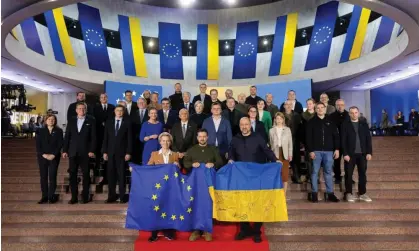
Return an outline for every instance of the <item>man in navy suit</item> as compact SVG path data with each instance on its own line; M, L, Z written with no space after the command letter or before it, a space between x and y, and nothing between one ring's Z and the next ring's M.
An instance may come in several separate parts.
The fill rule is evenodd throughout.
M190 92L183 92L183 103L181 104L181 108L178 110L184 109L188 110L190 116L191 115L195 113L194 104L190 102L191 95Z
M167 98L163 98L161 101L162 109L158 111L158 119L163 125L164 131L169 132L178 119L178 111L171 109L170 104L170 100Z
M229 120L221 116L222 109L220 103L212 103L211 110L212 116L204 120L202 128L208 130L208 144L213 145L217 147L225 164L226 162L229 148L232 137L232 132Z
M212 105L211 96L207 94L206 95L207 86L205 83L201 83L199 89L200 87L200 94L196 95L193 99L192 103L195 105L195 102L199 100L200 101L203 103L204 107L203 113L208 114L210 114L211 110L211 103Z

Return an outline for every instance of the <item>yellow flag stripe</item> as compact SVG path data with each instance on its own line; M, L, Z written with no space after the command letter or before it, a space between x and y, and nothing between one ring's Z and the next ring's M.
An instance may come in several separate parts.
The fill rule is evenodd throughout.
M357 29L356 35L354 41L354 42L350 55L349 60L351 60L359 58L360 56L366 33L368 24L368 22L371 12L371 10L364 8L363 7L361 14Z
M75 66L76 65L76 61L74 55L74 54L68 33L67 27L66 27L62 11L62 8L58 8L52 10L57 28L58 33L61 44L66 62L67 64Z
M208 24L208 58L207 79L210 80L217 80L219 77L219 34L218 25L216 24Z
M286 30L285 34L283 51L282 55L280 71L280 75L284 75L289 74L292 72L293 59L295 42L296 36L298 17L298 13L290 13L287 17Z
M19 40L17 35L16 28L13 28L11 31L13 37L17 40Z
M141 31L140 20L137 18L133 17L129 17L129 22L131 37L131 41L133 53L134 62L136 71L136 75L140 77L147 77L147 69L146 65L144 52L142 39L141 35Z

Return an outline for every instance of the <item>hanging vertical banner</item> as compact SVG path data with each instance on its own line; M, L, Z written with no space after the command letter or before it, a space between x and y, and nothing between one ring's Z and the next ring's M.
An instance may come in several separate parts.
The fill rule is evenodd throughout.
M182 52L181 37L180 28L180 24L168 23L163 22L159 22L159 37L160 59L160 68L161 78L168 79L184 79L183 69Z
M36 26L33 18L31 17L25 20L20 24L24 40L27 47L36 52L40 54L44 55L43 47L42 46Z
M237 23L237 28L235 44L235 48L233 70L233 79L255 78L256 74L257 53L258 43L258 21L253 21L251 22Z
M196 70L197 79L204 80L217 80L219 77L219 36L218 25L214 24L199 24L197 34L197 72Z
M382 15L380 25L374 43L372 50L373 51L374 51L386 45L390 42L391 36L394 28L395 22L390 18Z

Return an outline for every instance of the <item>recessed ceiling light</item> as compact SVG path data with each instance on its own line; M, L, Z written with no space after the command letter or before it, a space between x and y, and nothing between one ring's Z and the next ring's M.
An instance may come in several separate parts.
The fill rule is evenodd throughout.
M148 43L148 45L150 48L154 46L154 43L151 39Z
M267 39L264 39L263 41L263 45L267 45L269 43Z
M178 2L180 6L185 7L189 7L196 1L194 0L179 0Z
M236 0L224 0L224 3L225 1L228 5L232 5L236 4Z

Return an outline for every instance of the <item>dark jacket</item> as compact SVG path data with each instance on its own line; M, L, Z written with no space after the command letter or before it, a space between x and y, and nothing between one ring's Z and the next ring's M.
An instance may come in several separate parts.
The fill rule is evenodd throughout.
M132 143L133 139L132 132L132 125L130 119L123 118L118 131L116 135L115 118L110 118L106 123L103 143L102 152L107 154L111 156L113 155L115 156L122 157L128 154L132 155Z
M340 113L337 109L335 112L329 115L329 118L334 122L337 127L339 131L340 132L342 124L346 121L350 121L350 119L348 111L344 110L344 112Z
M226 101L227 103L227 100L225 100L221 102L222 107L224 107L224 109L228 109L227 105ZM236 100L235 102L236 106L238 103Z
M214 122L212 117L208 117L208 118L204 120L202 127L203 128L207 130L208 134L208 145L215 145L216 141L218 143L217 147L222 155L229 151L228 150L230 143L232 139L232 134L230 124L228 120L221 116L221 121L218 130L216 131Z
M188 109L189 115L191 115L195 113L195 108L193 103L190 103ZM180 110L185 108L186 109L185 103L182 102L180 105L179 112Z
M351 121L349 120L343 122L341 129L341 141L343 156L348 155L352 157L355 151L356 137L356 133L353 126ZM359 121L359 127L358 132L360 143L361 149L363 154L372 154L372 144L371 135L369 129L368 124Z
M77 117L74 117L69 120L66 129L63 148L63 153L68 153L69 157L73 157L78 154L82 156L87 156L89 152L94 153L96 148L96 123L95 118L89 115L86 115L85 120L83 124L80 132L78 132L77 121Z
M189 120L195 123L196 124L198 129L201 129L203 124L204 120L210 116L204 113L200 113L200 114L195 113L191 115Z
M257 134L262 137L265 141L265 143L268 143L268 133L267 135L264 123L258 120L256 120L256 123L255 130L253 130L253 127L251 128L252 132Z
M214 103L211 99L211 107L212 105L212 104L217 103L219 103L221 105L221 109L223 110L228 108L227 107L226 104L222 103L218 98L216 102L215 100Z
M169 132L172 128L175 123L179 120L178 115L178 111L170 108L167 119L167 123L165 123L163 109L160 110L158 110L158 121L162 123L163 124L163 128L165 132Z
M302 114L304 110L303 111L303 107L301 103L300 103L297 99L294 107L294 110L293 111L298 113L301 114ZM284 106L285 102L281 104L280 108L280 112L283 112L284 114L285 110Z
M173 125L171 132L173 139L172 147L173 151L182 153L186 152L189 148L196 144L197 144L197 125L191 121L188 121L187 126L186 134L184 139L182 129L182 124L180 120Z
M328 116L325 116L324 119L320 119L316 114L307 124L306 131L306 148L307 152L322 151L334 151L340 149L340 139L338 130L336 126L330 119Z
M139 109L134 112L136 113L131 114L131 121L130 119L132 126L132 134L135 139L138 139L141 129L142 123L149 120L148 111L148 109L145 109L143 117L143 120L141 121L140 111Z
M302 137L301 138L302 131L301 133L302 124L301 120L301 115L295 111L292 111L291 121L290 122L286 113L284 113L285 118L285 122L287 126L291 129L292 136L294 143L297 146L300 141Z
M246 96L245 104L249 104L248 105L256 107L257 106L257 102L260 100L264 100L262 98L258 96L252 97L253 96L248 96L247 98ZM266 106L266 101L265 103L265 108Z
M128 113L128 109L126 108L124 112L124 118L128 118L127 117L132 121L133 116L135 116L136 112L137 110L138 112L138 106L136 102L132 101L131 109L130 113Z
M55 127L52 131L51 135L48 129L49 128L45 127L43 128L39 128L37 131L36 142L36 146L37 154L39 155L48 154L52 154L59 158L63 144L63 131L60 127Z
M76 106L79 101L76 101L78 102L71 103L68 108L67 113L67 123L72 117L76 117L77 115L76 110ZM91 115L93 115L93 106L86 103L87 105L87 109L86 114Z
M255 133L252 133L248 136L243 136L241 133L234 136L229 149L228 159L235 161L250 162L261 163L265 163L268 161L275 162L277 159L275 155L270 148L268 148L266 143L264 139L259 135Z
M169 96L170 101L172 109L179 111L182 107L183 109L183 97L182 92L178 92L180 93L175 93Z
M105 127L106 121L110 118L114 116L115 105L109 104L108 102L106 112L103 108L102 104L96 104L94 108L94 116L96 120L97 147L97 151L101 151L101 149L103 141Z
M202 100L201 99L200 93L193 98L192 104L193 102L194 106L196 101L201 101L204 105L203 113L208 114L212 113L211 112L211 106L212 102L211 97L207 94L206 93L205 98L206 99Z
M232 131L232 135L234 136L238 133L240 132L239 122L241 118L246 116L236 109L234 109L231 113L230 109L226 109L222 111L222 116L228 120L229 120Z

